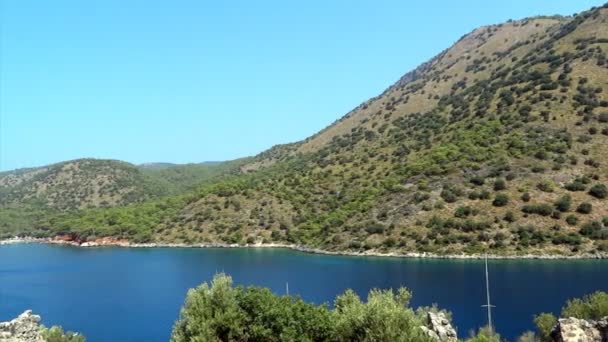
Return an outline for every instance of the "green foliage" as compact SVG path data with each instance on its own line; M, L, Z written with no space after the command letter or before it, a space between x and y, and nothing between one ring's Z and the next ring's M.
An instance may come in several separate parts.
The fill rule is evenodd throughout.
M573 215L568 215L566 218L566 222L570 225L576 225L578 223L578 219L577 216Z
M506 188L506 183L504 179L500 178L499 178L495 180L493 187L494 191L498 191L505 190Z
M589 189L589 194L599 199L603 199L607 197L608 195L608 188L603 184L597 184L593 186Z
M583 191L586 189L586 185L585 184L582 180L578 179L570 183L566 184L565 187L567 190L572 191Z
M542 342L548 342L552 341L550 334L553 329L557 323L557 317L550 313L542 313L534 317L534 322L537 328L538 334Z
M566 212L570 210L571 204L571 197L568 195L562 195L555 203L555 208L561 212Z
M397 293L390 291L373 290L368 294L367 302L363 303L355 293L350 290L336 298L334 317L335 331L332 340L337 341L404 341L432 341L429 337L425 335L419 327L421 323L417 318L413 310L408 307L411 295L406 289L400 288Z
M460 194L458 191L452 188L444 188L440 194L441 198L446 202L451 203L455 202L458 198Z
M529 205L524 205L522 208L522 212L529 214L537 214L543 216L550 216L553 211L552 207L548 204L531 204Z
M573 299L568 301L562 309L561 317L573 317L581 319L585 319L598 320L608 316L608 293L600 291L587 295L582 298Z
M478 210L469 206L462 206L455 209L454 215L455 217L462 218L470 216L474 216L478 214Z
M202 183L216 179L224 175L235 173L240 165L244 164L249 159L238 159L233 161L213 163L173 165L157 167L154 165L145 165L140 168L144 174L164 188L167 194L179 194L194 189Z
M554 190L554 184L548 181L544 181L539 183L538 182L537 187L538 189L544 192L553 192Z
M416 314L409 306L411 295L407 290L402 288L395 293L391 291L372 290L369 294L367 302L362 302L356 294L350 290L336 298L334 310L329 310L326 305L317 306L306 303L295 297L274 295L267 288L247 287L233 287L231 278L223 274L215 275L211 285L205 284L189 291L179 319L175 324L171 338L173 342L184 341L304 341L391 341L416 342L433 341L419 328L422 323Z
M580 234L588 237L592 239L600 240L604 240L608 239L608 227L604 227L603 223L596 221L592 221L583 225L580 230Z
M476 335L472 336L464 341L465 342L501 342L501 338L499 334L495 333L491 333L488 327L484 327L480 329Z
M507 205L509 201L509 199L508 195L504 194L497 194L492 204L497 207L501 207Z
M241 340L256 341L309 341L324 340L330 337L331 332L329 323L330 313L325 306L318 307L308 304L297 298L275 296L268 289L251 287L247 288L240 287L234 288L230 277L222 274L215 276L210 286L206 283L189 291L179 319L175 324L171 341L237 341Z
M578 213L587 214L591 213L592 211L592 204L591 204L587 202L580 203L576 210Z
M84 342L86 341L85 337L79 334L72 332L65 332L60 326L54 326L50 328L43 328L42 333L43 338L47 342Z

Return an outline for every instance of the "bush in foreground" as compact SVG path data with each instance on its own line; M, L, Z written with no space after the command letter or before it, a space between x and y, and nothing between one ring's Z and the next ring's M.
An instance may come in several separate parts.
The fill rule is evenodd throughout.
M562 308L561 317L572 317L580 319L593 320L599 320L608 316L608 293L599 291L581 298L577 298L567 301L566 305ZM536 341L549 342L553 341L550 335L558 320L556 316L550 313L542 313L534 317L534 322L537 328L537 335L531 332L527 332L520 337L519 341Z
M45 342L85 342L85 338L81 335L76 333L70 332L65 332L60 326L54 326L50 328L45 328L41 331Z
M179 319L175 324L171 340L175 342L190 341L370 341L422 342L433 341L419 328L423 324L421 318L408 306L411 295L404 287L395 292L391 291L373 290L368 295L367 302L363 302L355 293L349 290L336 298L335 309L331 310L325 305L318 306L307 303L296 297L275 295L269 289L256 287L233 287L231 278L223 274L215 275L210 285L206 283L189 291Z

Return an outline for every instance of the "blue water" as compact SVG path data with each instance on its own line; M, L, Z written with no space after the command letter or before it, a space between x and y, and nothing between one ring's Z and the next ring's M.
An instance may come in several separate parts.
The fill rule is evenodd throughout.
M479 261L423 260L370 257L349 257L313 255L281 249L173 249L165 248L143 249L108 248L91 249L31 244L0 246L0 321L9 319L29 308L42 315L44 325L61 325L68 329L84 333L90 341L167 341L188 289L212 278L215 273L223 271L232 275L237 284L268 286L277 293L284 294L286 281L291 294L299 294L306 300L318 303L331 302L336 295L350 287L363 296L372 288L396 288L404 285L414 292L412 304L416 306L437 303L451 311L460 336L466 336L470 330L485 324L484 310L480 307L485 301L483 263ZM532 315L541 312L558 312L566 299L599 290L608 290L608 261L490 261L491 287L493 296L495 325L502 335L512 341L522 332L533 328Z

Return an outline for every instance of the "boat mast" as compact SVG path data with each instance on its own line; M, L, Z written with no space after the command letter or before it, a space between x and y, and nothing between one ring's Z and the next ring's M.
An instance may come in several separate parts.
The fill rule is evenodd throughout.
M493 334L493 328L492 321L491 308L494 307L491 303L490 298L489 280L488 263L488 258L486 253L485 258L485 272L486 290L487 304L482 306L483 307L487 307L488 323L489 333L491 337Z

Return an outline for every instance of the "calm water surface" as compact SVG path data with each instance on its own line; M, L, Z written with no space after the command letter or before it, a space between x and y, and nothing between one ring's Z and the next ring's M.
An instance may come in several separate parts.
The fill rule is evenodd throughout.
M331 302L337 295L350 287L363 296L372 288L395 288L406 285L414 294L412 305L417 306L435 303L452 311L460 337L485 323L484 310L480 307L485 301L483 261L397 259L393 258L328 256L307 254L281 249L176 249L162 248L140 249L110 248L89 249L46 245L0 245L0 321L9 319L29 308L42 315L45 325L62 325L66 328L84 333L90 341L167 341L188 289L211 279L214 274L222 271L231 275L237 284L265 286L280 294L284 294L286 281L291 294L298 294L306 300L318 303ZM495 325L502 335L512 341L523 331L532 328L532 315L541 312L558 312L566 299L599 290L608 290L608 261L490 261L491 290L496 308L494 312Z

